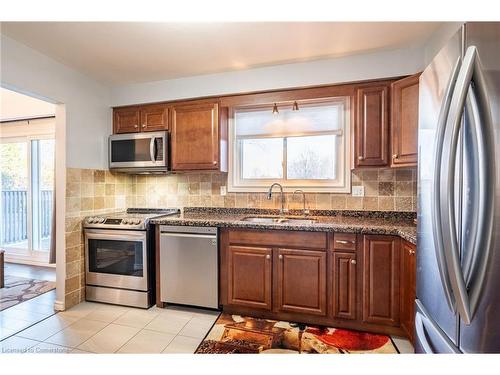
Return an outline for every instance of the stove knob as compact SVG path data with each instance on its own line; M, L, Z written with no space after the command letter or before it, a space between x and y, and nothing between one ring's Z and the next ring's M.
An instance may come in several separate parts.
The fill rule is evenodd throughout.
M87 223L91 224L92 222L93 224L93 219L94 218L90 217L86 219Z
M141 222L141 220L139 219L134 219L133 222L134 225L139 225Z
M129 224L129 220L127 219L122 219L121 224Z
M104 223L105 222L105 218L103 217L98 217L100 218L96 218L98 219L98 223Z

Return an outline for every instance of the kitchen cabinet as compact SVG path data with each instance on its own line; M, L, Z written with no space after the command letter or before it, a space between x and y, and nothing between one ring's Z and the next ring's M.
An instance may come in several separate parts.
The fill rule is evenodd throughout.
M348 319L352 320L357 319L357 302L358 298L357 293L357 265L356 254L347 252L334 251L332 258L332 267L330 271L332 273L333 285L333 317L341 319Z
M124 133L130 133L150 131L155 131L168 130L168 109L167 105L161 104L148 105L113 108L113 131L115 134Z
M172 107L171 124L171 148L172 170L176 171L195 170L220 170L221 166L219 140L219 107L217 102L201 102L175 105Z
M419 79L420 73L412 76L393 82L391 88L391 167L403 167L416 166L417 162L418 142L417 143L418 133L418 113L419 91Z
M402 260L401 271L401 325L403 329L412 343L414 342L414 329L416 289L416 246L406 241L402 240L401 243L401 256Z
M272 306L271 300L272 296L271 281L272 259L272 249L266 248L243 246L230 246L228 250L228 262L227 266L228 286L228 303L236 305L245 306L261 309L271 310Z
M363 322L370 323L395 326L399 324L400 300L400 238L391 236L381 235L364 235L363 240L363 280L362 284L363 292Z
M311 314L324 316L327 314L326 303L326 252L320 251L299 250L293 249L277 249L275 252L278 258L277 273L277 307L278 311Z
M383 82L365 86L361 86L356 89L356 114L354 158L354 167L382 167L389 166L389 106L390 82Z

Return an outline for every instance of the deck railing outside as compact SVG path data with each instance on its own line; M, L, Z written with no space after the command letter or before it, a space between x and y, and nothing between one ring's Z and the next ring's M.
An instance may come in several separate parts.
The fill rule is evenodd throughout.
M27 216L27 210L28 204L27 191L19 190L3 190L1 193L1 205L0 203L2 225L0 225L0 243L5 245L25 241L28 239ZM52 216L52 201L53 197L52 190L42 190L40 197L40 211L41 235L42 239L50 236Z

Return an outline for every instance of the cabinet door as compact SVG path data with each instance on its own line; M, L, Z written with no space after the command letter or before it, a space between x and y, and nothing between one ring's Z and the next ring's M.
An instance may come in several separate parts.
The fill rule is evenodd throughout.
M140 111L139 107L126 107L122 108L117 108L113 109L113 129L114 133L130 133L139 132L140 130L139 123L140 125Z
M276 253L278 258L277 265L277 288L276 303L277 309L281 312L290 312L319 315L323 316L326 315L326 252L317 251L282 249L278 249Z
M357 268L356 253L340 252L335 251L333 254L332 276L333 282L333 315L335 318L348 319L356 319L357 314L356 303L357 298L356 287L356 266Z
M417 140L418 132L418 113L419 91L419 74L396 81L392 84L391 91L391 151L392 155L391 166L395 167L402 166L416 166L417 162L417 152L418 144Z
M227 266L228 286L228 303L234 305L239 305L268 310L272 309L272 291L271 287L272 277L272 250L267 248L229 246Z
M153 105L145 106L141 108L141 131L157 131L168 130L168 106L159 104L157 105Z
M399 325L400 296L399 290L400 288L400 239L396 237L380 235L365 235L363 246L363 321L369 323L382 324L394 326Z
M415 310L416 288L416 246L405 241L402 241L401 249L402 255L402 268L401 277L402 281L401 290L401 326L407 334L409 339L414 343L414 328Z
M172 110L171 135L172 163L172 169L177 171L184 170L218 170L218 165L219 145L218 141L219 137L218 130L218 105L215 103L207 103L205 104L194 104L174 106Z
M355 136L355 167L374 166L388 166L389 129L388 118L388 106L389 88L388 84L381 84L381 85L362 87L357 89L357 116Z

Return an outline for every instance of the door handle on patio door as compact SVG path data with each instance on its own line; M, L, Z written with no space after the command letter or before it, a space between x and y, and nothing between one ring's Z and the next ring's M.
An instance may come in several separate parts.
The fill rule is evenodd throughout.
M450 277L451 284L461 318L466 324L470 324L474 310L479 298L479 288L474 288L474 303L471 304L461 263L457 235L455 225L455 211L453 202L454 192L454 177L457 147L460 127L463 111L467 100L467 105L472 111L472 115L478 115L478 108L482 108L484 113L480 121L473 121L477 126L475 130L481 134L484 129L491 134L491 121L484 80L476 47L472 46L467 49L452 97L446 127L443 161L446 172L444 176L446 181L440 188L445 190L441 192L447 194L447 199L441 203L442 214L441 221L446 234L444 252L446 262ZM491 191L491 183L488 176L488 169L493 161L485 153L491 153L490 140L483 137L478 145L483 151L480 156L480 173L487 179L480 184L480 207L475 208L487 210L486 217L478 226L478 237L485 235L487 247L483 253L483 259L478 260L477 255L472 259L470 267L474 267L479 278L474 278L482 283L487 262L491 238L492 212L492 200L494 196ZM475 80L477 84L479 97L478 106L471 101L475 99L474 93L468 96L469 90ZM489 226L490 232L486 233ZM474 273L471 269L470 276ZM484 199L490 199L489 203Z
M460 58L455 63L445 92L444 99L438 119L436 145L434 166L433 187L431 192L432 196L432 204L431 202L432 211L431 215L432 221L432 228L438 268L446 300L451 311L456 312L454 295L451 286L444 253L443 236L443 230L441 220L441 193L440 188L441 184L442 156L443 143L452 95L458 73L460 66Z

